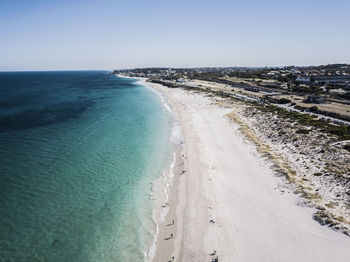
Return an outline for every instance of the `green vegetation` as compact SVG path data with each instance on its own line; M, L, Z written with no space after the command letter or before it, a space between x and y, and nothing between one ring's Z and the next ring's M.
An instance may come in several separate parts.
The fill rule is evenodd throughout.
M309 111L312 112L317 112L318 111L318 107L317 106L313 106L309 108Z
M290 100L286 98L282 98L278 100L278 103L281 104L286 104L291 103L291 100Z
M296 131L296 133L301 134L309 134L310 132L310 130L304 129L300 129Z
M350 92L345 92L347 93L338 95L339 97L343 99L350 100Z
M320 94L322 93L322 89L320 87L316 86L302 86L299 85L295 86L292 90L293 92L305 94Z
M350 152L350 144L347 144L343 146L344 149Z
M350 117L333 112L321 110L318 110L317 113L323 115L331 117L338 119L344 120L346 121L350 121Z
M150 82L164 85L171 88L178 88L182 86L178 84L177 83L167 82L161 80L155 79L150 79Z
M229 73L228 75L231 77L256 79L266 79L266 72L267 74L270 70L265 68L264 69L246 70L237 71Z
M263 105L258 103L254 103L255 108L261 111L274 113L283 118L298 122L300 125L304 126L313 127L318 129L323 132L336 136L340 140L350 140L350 126L342 125L337 125L333 124L328 121L317 119L307 114L299 113L295 112L291 112L285 109L272 105Z
M304 111L308 109L309 108L305 107L302 106L297 105L293 107L296 109L302 111Z

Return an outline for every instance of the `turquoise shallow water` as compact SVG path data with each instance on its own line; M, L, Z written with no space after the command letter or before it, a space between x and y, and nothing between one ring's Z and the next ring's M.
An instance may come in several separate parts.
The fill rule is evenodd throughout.
M104 72L33 72L29 73L0 73L0 252L0 261L142 261L143 255L153 239L152 204L148 197L150 190L150 184L169 161L172 149L169 140L172 123L172 118L161 102L157 94L129 79L122 79Z

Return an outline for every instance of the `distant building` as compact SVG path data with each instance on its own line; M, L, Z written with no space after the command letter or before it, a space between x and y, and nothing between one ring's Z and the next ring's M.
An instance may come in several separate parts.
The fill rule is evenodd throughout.
M319 104L326 103L326 101L324 97L320 96L313 95L309 95L304 101L306 103L310 103Z
M317 83L321 82L326 83L332 83L341 82L350 81L350 75L333 75L331 76L321 76L315 77L315 82Z
M296 80L296 82L307 84L310 83L310 78L308 77L298 77Z
M271 71L267 73L268 78L269 77L273 77L273 78L278 76L281 74L277 71Z
M295 74L301 74L301 71L294 69L292 69L291 72Z

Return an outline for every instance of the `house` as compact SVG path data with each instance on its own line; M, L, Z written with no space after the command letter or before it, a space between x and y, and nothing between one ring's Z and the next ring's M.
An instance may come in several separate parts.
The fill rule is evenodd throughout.
M281 74L277 71L271 71L267 73L268 78L269 77L272 77L273 78L278 76L279 75Z
M296 82L307 84L310 83L310 78L308 77L298 77L296 80Z
M334 75L330 76L321 76L315 77L315 82L318 83L333 83L350 81L350 75Z
M324 97L320 96L313 95L309 95L304 101L306 103L310 103L319 104L326 103L326 101Z

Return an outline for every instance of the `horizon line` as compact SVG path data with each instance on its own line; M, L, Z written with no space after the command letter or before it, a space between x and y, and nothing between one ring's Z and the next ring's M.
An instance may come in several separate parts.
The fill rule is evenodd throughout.
M154 66L136 67L132 67L108 69L52 69L21 69L17 70L0 69L0 72L48 72L81 71L108 71L121 70L144 69L160 69L164 68L175 69L190 69L213 68L273 68L296 67L300 67L298 68L307 67L316 67L330 65L345 65L350 66L350 62L343 63L339 63L335 62L335 63L320 64L314 65L308 64L310 65L285 65L263 66L240 66L236 65L228 66L200 66L182 67L160 66Z

